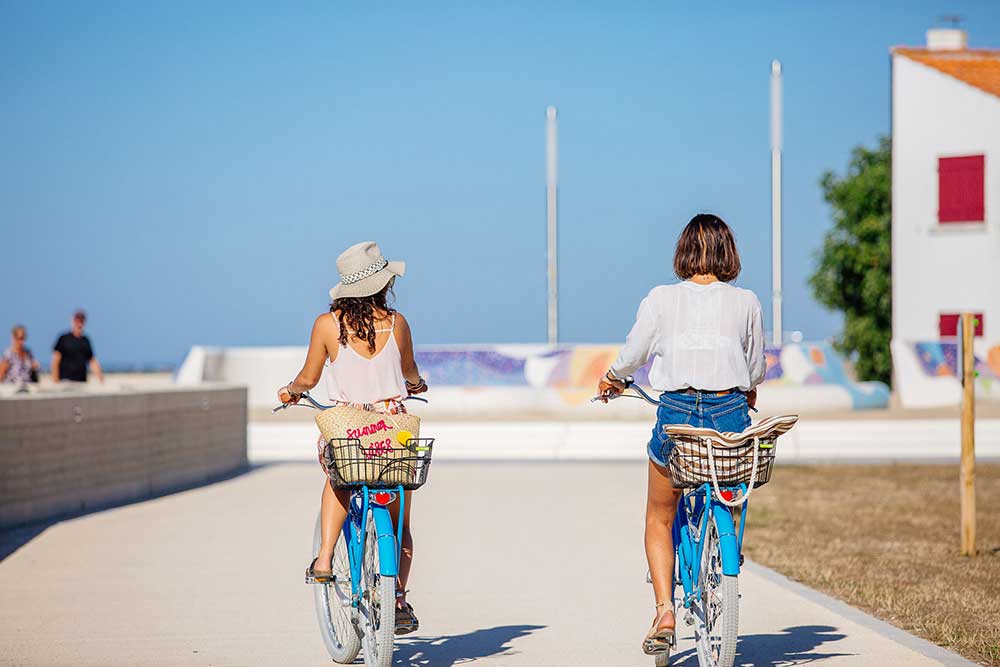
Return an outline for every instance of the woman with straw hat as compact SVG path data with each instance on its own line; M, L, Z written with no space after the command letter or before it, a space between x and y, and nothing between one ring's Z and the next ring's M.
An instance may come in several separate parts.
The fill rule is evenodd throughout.
M405 262L385 260L377 244L369 241L350 246L336 261L340 282L330 290L331 304L329 310L316 317L305 363L295 379L277 392L282 403L297 402L302 394L318 385L325 364L330 400L337 404L393 414L405 413L402 401L407 395L422 393L428 389L415 363L410 327L406 319L387 302L396 277L404 275ZM333 489L327 478L323 487L321 506L322 543L319 552L307 570L307 575L323 579L330 576L335 545L348 512L349 492ZM412 539L410 528L412 492L406 491L396 617L397 635L415 631L419 626L412 607L406 600L405 590L412 559ZM325 466L321 452L325 444L321 435L319 442L320 463Z

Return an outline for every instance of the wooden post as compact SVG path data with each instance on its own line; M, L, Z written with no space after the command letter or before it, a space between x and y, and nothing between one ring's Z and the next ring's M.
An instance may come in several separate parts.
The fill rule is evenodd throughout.
M961 313L961 341L962 357L958 362L962 364L962 375L963 393L961 413L961 451L960 474L961 507L960 550L961 555L973 557L976 555L975 539L976 521L975 500L975 451L974 446L975 402L975 367L973 346L975 327L975 316L970 313Z

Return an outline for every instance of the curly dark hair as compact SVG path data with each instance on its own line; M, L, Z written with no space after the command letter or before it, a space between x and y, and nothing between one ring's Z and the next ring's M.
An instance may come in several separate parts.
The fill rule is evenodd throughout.
M376 309L392 314L396 310L388 305L388 296L392 290L392 281L376 294L363 297L344 297L336 299L330 304L330 312L341 311L338 317L339 329L339 343L343 346L347 346L349 334L355 338L367 342L369 351L374 355L376 348L375 315Z

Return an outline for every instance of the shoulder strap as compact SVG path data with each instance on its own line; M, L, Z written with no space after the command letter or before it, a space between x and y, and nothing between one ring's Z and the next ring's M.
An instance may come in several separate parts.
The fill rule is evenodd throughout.
M341 329L339 320L335 313L331 311L331 318L333 319L337 332L338 340ZM340 347L349 347L350 337L353 332L349 331L351 329L346 329L348 334L348 338L347 343ZM339 345L339 339L338 342Z
M393 313L391 319L391 323L390 328L386 329L384 328L374 329L375 333L384 333L388 332L390 333L394 331L395 319L395 313Z

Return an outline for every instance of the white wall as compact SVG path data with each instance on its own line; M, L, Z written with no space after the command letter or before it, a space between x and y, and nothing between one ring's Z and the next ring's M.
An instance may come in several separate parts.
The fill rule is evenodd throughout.
M894 340L938 340L938 313L968 310L984 313L986 339L1000 340L1000 166L1000 99L902 55L893 55L892 141L893 333ZM938 187L937 163L939 157L985 154L985 225L937 225Z
M248 387L248 404L252 407L274 407L277 403L277 390L293 380L301 368L308 348L303 346L246 347L213 348L194 346L177 373L177 383L183 385L198 385L204 382L223 382ZM325 377L321 381L319 396L326 396Z
M438 386L430 377L432 390L427 396L432 402L414 409L422 416L456 419L503 419L515 413L522 419L536 418L595 419L651 419L654 412L646 403L637 400L617 401L610 405L593 405L589 400L594 392L593 387L546 387L542 381L538 386ZM176 376L178 384L195 386L205 382L223 382L247 387L249 407L253 409L273 408L277 402L277 389L293 379L306 355L307 347L225 348L196 347L192 348ZM787 383L769 382L761 392L759 407L762 414L832 410L847 410L856 407L851 394L844 385L834 383L804 384L800 380ZM328 399L324 378L313 393L322 403ZM787 374L794 375L788 362L795 357L782 355ZM528 346L512 346L512 351L523 353L533 348Z

